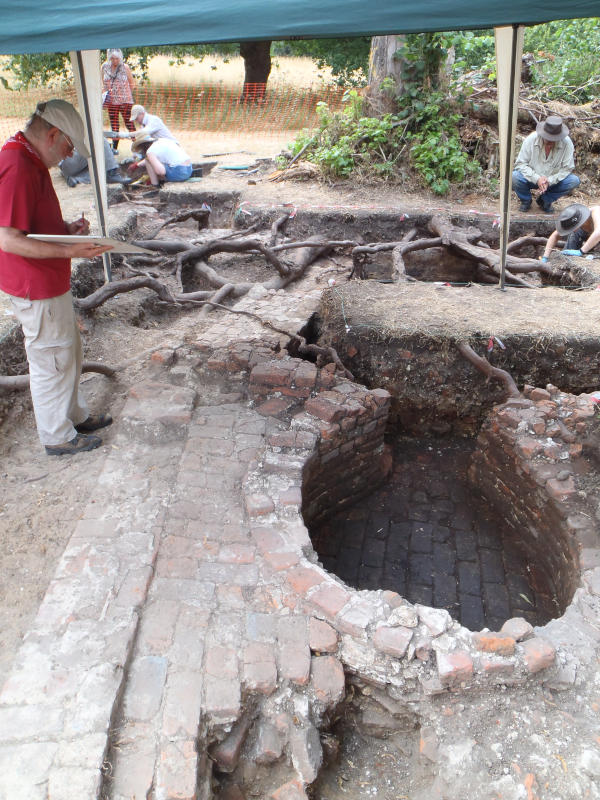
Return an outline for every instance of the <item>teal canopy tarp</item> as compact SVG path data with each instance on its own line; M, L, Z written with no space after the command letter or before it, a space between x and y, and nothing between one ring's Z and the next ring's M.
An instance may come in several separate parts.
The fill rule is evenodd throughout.
M3 0L0 6L0 53L59 52L116 47L186 43L233 42L252 40L276 40L294 37L341 37L483 28L517 24L539 23L558 19L597 16L600 12L600 0L573 0L567 4L562 0L409 0L181 0L51 0Z

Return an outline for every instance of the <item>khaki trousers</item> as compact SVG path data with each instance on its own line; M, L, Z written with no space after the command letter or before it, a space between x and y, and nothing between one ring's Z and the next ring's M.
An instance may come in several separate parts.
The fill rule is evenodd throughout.
M43 445L56 445L72 440L76 434L74 426L84 421L89 415L89 411L79 387L82 358L81 340L74 313L71 292L58 297L38 300L9 296L13 312L22 327L29 366L31 393L39 438Z

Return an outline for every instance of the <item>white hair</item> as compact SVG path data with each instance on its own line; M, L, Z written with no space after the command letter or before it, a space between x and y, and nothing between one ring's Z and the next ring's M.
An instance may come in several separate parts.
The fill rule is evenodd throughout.
M113 57L117 57L119 60L123 60L123 57L122 50L118 49L114 48L116 49L111 49L107 50L107 60L109 60Z

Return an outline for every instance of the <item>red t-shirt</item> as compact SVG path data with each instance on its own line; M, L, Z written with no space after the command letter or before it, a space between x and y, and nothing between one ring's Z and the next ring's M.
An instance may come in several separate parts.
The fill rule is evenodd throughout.
M0 153L0 227L11 227L27 233L63 234L68 233L48 170L20 131L5 144ZM5 252L0 249L0 289L10 295L37 300L59 296L69 291L71 270L70 259L55 258L49 259L32 259Z

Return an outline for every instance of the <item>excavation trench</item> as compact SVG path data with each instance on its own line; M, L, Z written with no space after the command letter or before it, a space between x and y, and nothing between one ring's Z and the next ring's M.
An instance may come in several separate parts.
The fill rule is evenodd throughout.
M557 329L536 331L510 319L502 305L520 309L523 319L532 320L532 301L539 318L551 316L542 294L560 306L551 286L525 301L523 289L488 301L488 287L448 287L446 282L469 283L474 277L463 262L444 267L442 253L406 261L417 282L390 285L389 257L374 260L368 280L347 283L340 277L324 292L319 311L299 332L310 342L334 347L354 377L352 385L318 362L311 373L293 345L287 354L269 344L270 330L258 344L232 345L207 356L202 380L223 381L226 394L237 389L260 413L277 419L281 426L247 486L247 506L283 491L277 482L302 461L301 487L285 485L288 492L301 488L301 511L314 551L305 543L297 581L319 561L327 572L322 591L341 592L336 576L349 588L374 591L350 593L351 603L373 604L364 613L380 622L361 625L320 607L315 616L332 624L341 643L335 652L346 675L343 697L317 713L312 683L296 685L281 678L272 697L262 689L243 697L246 710L257 700L257 721L246 723L243 712L228 731L218 728L199 744L235 750L237 760L228 766L215 760L213 792L220 798L262 793L289 777L290 760L298 770L298 752L303 753L303 781L314 784L314 798L337 797L334 791L352 759L364 769L355 779L365 778L366 756L372 753L378 774L372 784L382 797L385 779L395 784L397 770L409 770L420 748L423 690L414 675L420 670L440 677L439 692L462 690L452 675L443 677L443 656L434 654L434 633L421 638L429 612L444 609L468 630L498 629L511 617L521 617L538 627L564 614L580 581L577 537L534 478L535 470L511 437L523 413L532 411L532 427L544 425L551 439L551 415L530 399L516 400L503 418L492 409L506 398L504 386L489 382L457 352L456 342L469 342L479 354L486 351L490 362L511 372L520 387L552 385L573 394L594 390L600 366L596 338L558 319ZM330 238L348 239L360 232L365 240L396 237L397 219L357 214L298 215L286 234L299 240L326 226ZM378 590L391 590L402 613L418 615L419 632L404 656L392 657L376 638L390 611ZM264 734L292 692L299 697L293 713L311 703L312 723L300 725L295 715L283 753L269 753ZM257 254L234 257L227 254L210 259L213 266L239 280L264 281L270 274ZM340 402L347 391L365 411L329 419L319 401ZM284 510L275 529L292 550L299 534ZM145 320L169 324L165 309L151 299L144 308ZM300 446L303 415L312 415L317 444ZM349 629L366 652L369 666L357 664L352 649L346 650ZM406 677L413 701L387 683L392 674ZM469 650L478 683L489 679L477 654ZM182 274L186 292L204 288L190 273ZM510 666L515 681L522 680L520 654ZM278 212L257 210L252 217L272 222ZM461 633L445 625L448 639L456 636L456 646L465 646ZM325 261L320 281L324 286L333 267ZM314 587L309 587L299 603L315 601ZM376 765L387 757L396 759L389 771ZM313 660L330 658L312 645ZM207 381L204 390L209 405L215 398ZM563 449L557 445L554 462L560 466ZM394 742L388 752L373 739ZM342 768L334 766L341 742ZM264 530L260 508L255 530ZM558 397L548 392L548 407ZM491 220L486 235L493 241Z
M385 482L352 506L353 497L334 497L318 509L311 500L310 468L304 488L304 513L315 550L325 568L356 589L391 589L411 602L444 608L470 630L498 629L506 619L518 615L539 626L562 612L570 600L570 592L555 586L551 568L544 568L544 539L525 535L511 519L512 508L482 492L477 480L467 478L478 446L477 435L493 405L503 399L504 387L486 381L456 352L457 339L486 344L489 362L511 373L521 386L553 384L569 392L594 391L599 367L596 338L577 335L534 335L512 329L497 336L485 318L496 317L496 309L481 307L480 296L460 287L477 279L475 265L439 246L406 254L406 273L418 283L390 286L394 265L389 251L371 254L365 273L371 280L333 286L325 294L320 313L313 315L299 332L308 340L333 346L352 373L367 387L384 387L392 394L386 437L394 465ZM386 214L299 213L288 231L290 238L306 238L325 228L331 238L378 240L397 238L410 225L418 239L430 236L428 215L398 218ZM271 209L242 214L235 210L234 198L183 193L171 196L158 215L129 214L120 233L137 238L146 236L168 217L203 204L211 207L209 236L258 220L271 225L277 214ZM224 252L211 258L211 265L233 281L263 281L268 274L261 256L253 252L236 257ZM150 294L140 300L126 295L119 302L129 306L132 327L168 326L174 312ZM476 324L456 329L450 321L428 315L413 317L415 307L433 309L452 292L462 293L457 306L474 308ZM88 264L79 269L72 284L75 297L86 297L104 282L101 266ZM6 339L2 358L9 372L22 372L24 361L18 332ZM164 228L159 238L199 236L194 219ZM209 287L189 271L182 273L183 291L198 291ZM492 245L497 234L491 220L476 219L483 241ZM536 244L526 244L521 255L535 256ZM403 320L388 318L388 308L399 309ZM520 304L524 290L514 290L514 303ZM117 278L124 261L116 257L114 267ZM573 271L571 278L573 287L582 276ZM370 318L367 309L375 309L376 321ZM293 342L289 354L298 355Z
M301 732L307 753L320 742L327 752L327 731L357 728L363 736L397 736L408 755L416 752L424 683L439 681L439 693L493 685L482 659L463 632L429 613L442 608L469 630L497 629L515 615L539 626L564 614L581 582L580 548L597 546L579 536L570 517L549 496L548 481L555 491L578 479L577 467L561 477L573 452L560 426L573 411L560 392L575 394L596 390L600 364L598 343L585 326L586 297L575 315L563 290L552 287L493 294L489 287L466 286L472 279L465 264L447 261L437 253L407 260L408 272L421 280L390 285L389 256L374 259L366 281L345 282L352 260L346 255L317 264L309 292L324 288L335 273L334 285L323 292L318 312L302 329L270 310L281 327L302 333L308 341L335 348L354 381L329 366L299 361L297 350L282 351L285 337L257 325L248 341L197 343L187 363L168 353L154 363L164 381L194 390L208 407L235 403L270 420L265 453L251 462L241 487L256 559L272 557L266 574L298 592L297 614L328 622L336 636L330 651L306 644L307 658L339 666L345 698L318 705L309 673L296 682L275 672L279 683L243 691L246 709L257 699L257 728L244 729L242 708L235 722L218 723L192 743L206 772L205 745L232 741L242 728L231 772L215 770L217 797L235 797L235 784L261 796L260 787L289 779ZM298 213L285 235L298 240L326 227L329 238L397 239L414 220L400 220L394 214ZM168 306L148 290L121 297L90 316L90 325L107 322L108 308L119 307L132 327L169 327L174 314L195 314L197 309ZM494 365L510 371L525 395L495 410L506 397L503 385L487 381L456 349L459 342L467 342ZM211 264L234 281L264 282L273 275L259 254L211 256ZM269 760L260 720L278 721L279 704L290 711L292 738ZM433 646L441 636L467 652L472 672L466 677L443 671L443 657ZM498 683L529 679L520 650L504 661ZM101 271L87 270L75 284L75 294L84 298L102 283ZM389 635L406 635L409 646L391 649L377 637L382 629ZM255 209L241 224L260 219L272 223L279 211ZM205 289L190 270L181 275L185 292ZM345 607L318 605L316 596L350 597ZM529 430L546 438L527 454L522 445ZM226 206L215 217L224 230L237 213ZM266 536L282 537L286 549L272 554ZM18 336L4 362L19 367ZM252 767L259 744L265 760L259 774ZM176 229L177 235L197 235L193 222ZM264 498L278 498L275 511L263 511ZM144 236L158 220L152 215L144 221ZM319 584L298 590L307 574ZM495 233L489 219L484 235L493 243ZM551 387L536 396L525 385ZM346 396L353 413L338 412ZM394 611L403 614L401 625L389 621ZM316 775L321 765L316 756L309 766ZM357 653L365 651L368 664L357 663ZM278 617L272 603L264 618ZM302 726L295 720L311 705ZM257 587L244 585L243 600ZM288 622L292 605L280 614ZM314 797L336 796L324 789ZM311 536L298 522L298 510ZM294 302L304 301L300 287ZM265 651L278 647L268 639ZM263 616L262 596L255 599ZM336 773L325 770L319 780Z

